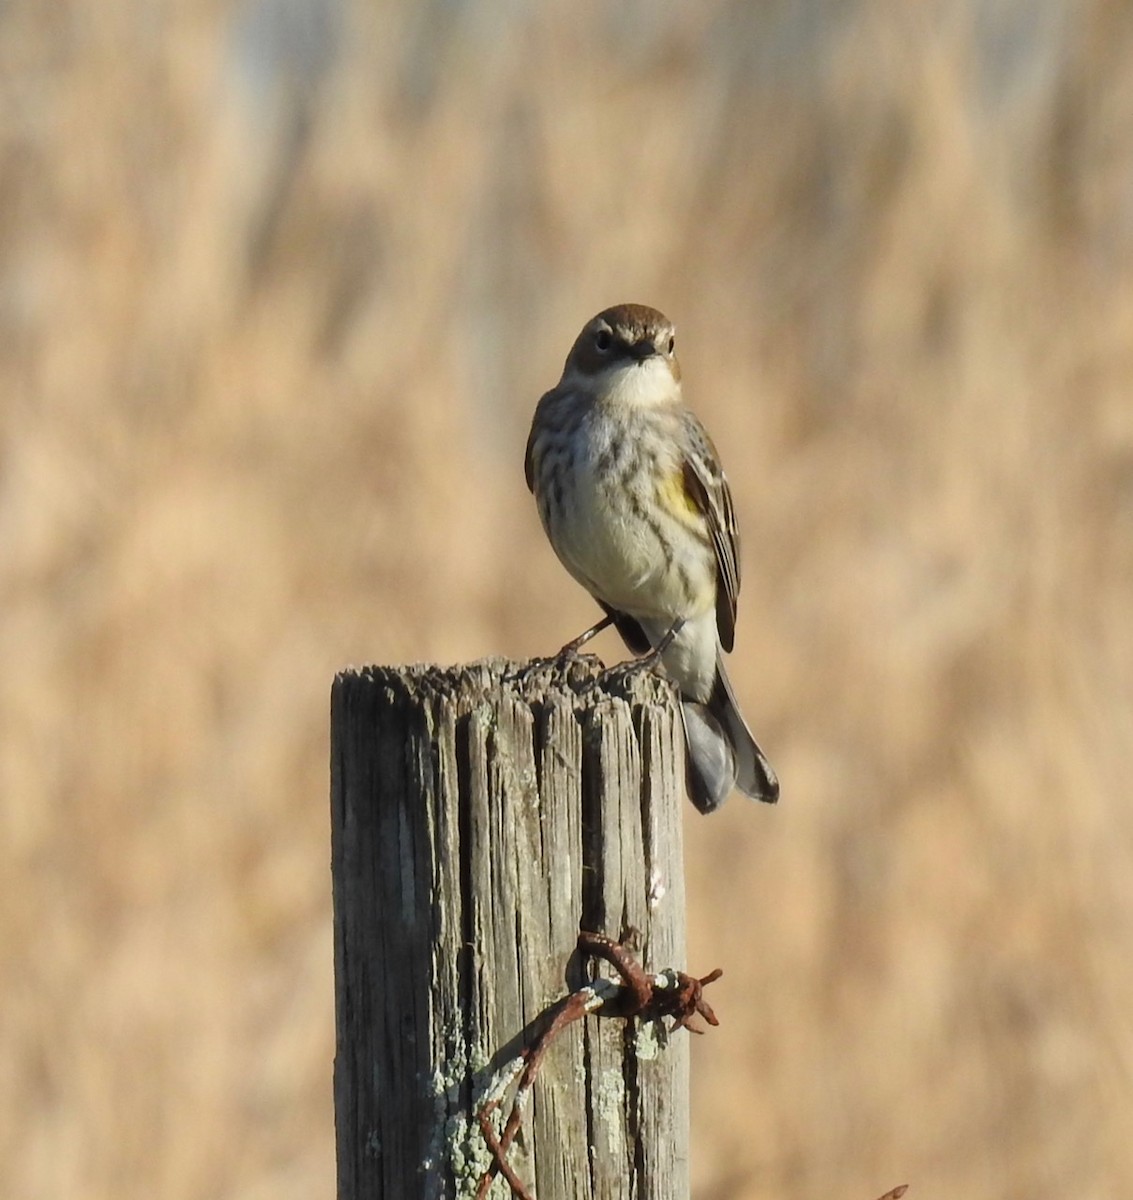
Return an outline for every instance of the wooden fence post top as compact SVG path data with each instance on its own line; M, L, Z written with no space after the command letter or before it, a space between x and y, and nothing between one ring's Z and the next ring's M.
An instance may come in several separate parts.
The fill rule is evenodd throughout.
M466 715L472 706L512 696L534 705L562 699L598 701L615 698L638 704L676 706L672 685L653 671L635 669L606 671L599 660L586 654L560 663L554 659L522 661L493 656L448 668L426 663L395 666L372 665L345 668L336 675L333 691L368 684L390 688L394 695L416 703L442 699L455 702L461 715Z

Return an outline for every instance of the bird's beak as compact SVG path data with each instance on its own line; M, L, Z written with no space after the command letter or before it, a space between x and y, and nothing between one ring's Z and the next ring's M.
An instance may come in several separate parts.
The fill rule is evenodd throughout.
M634 359L640 362L657 354L657 347L651 339L643 339L630 347L630 353Z

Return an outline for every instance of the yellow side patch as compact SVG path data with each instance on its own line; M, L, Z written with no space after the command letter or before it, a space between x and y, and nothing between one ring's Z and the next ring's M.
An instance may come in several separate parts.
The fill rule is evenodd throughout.
M677 470L670 474L658 485L657 496L659 504L670 514L687 525L699 527L703 521L703 516L696 502L686 489L682 470Z

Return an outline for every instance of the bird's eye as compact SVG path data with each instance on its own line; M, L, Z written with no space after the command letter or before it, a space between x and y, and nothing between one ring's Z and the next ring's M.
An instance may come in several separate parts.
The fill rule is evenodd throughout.
M596 347L600 353L606 353L612 344L612 334L609 329L603 328L597 331L594 338L594 342Z
M674 352L675 346L675 337L671 335L668 344L668 353L671 354Z

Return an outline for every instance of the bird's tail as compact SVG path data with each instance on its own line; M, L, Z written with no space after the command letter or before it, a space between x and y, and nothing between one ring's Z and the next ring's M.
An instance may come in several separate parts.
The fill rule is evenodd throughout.
M682 709L686 738L689 793L698 811L708 813L721 806L735 787L750 797L768 803L775 803L779 795L779 785L776 775L754 739L739 710L723 664L718 658L715 682L707 704L683 698Z

